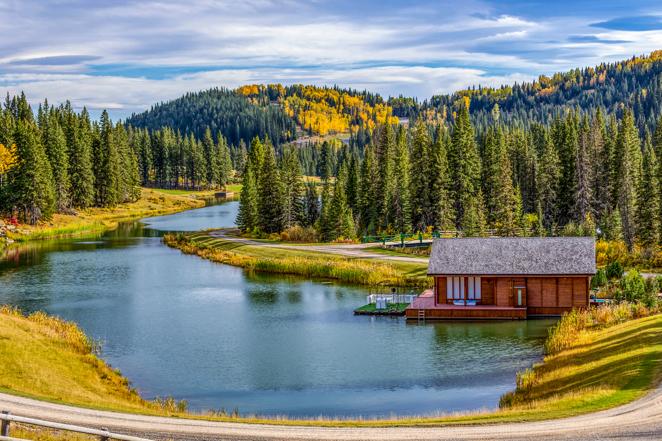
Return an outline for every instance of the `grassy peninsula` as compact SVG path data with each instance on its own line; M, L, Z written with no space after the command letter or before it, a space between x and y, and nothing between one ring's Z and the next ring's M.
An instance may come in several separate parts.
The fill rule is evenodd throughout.
M241 267L258 272L298 275L305 277L331 279L353 284L413 287L426 287L432 283L427 276L427 262L405 262L342 256L335 254L302 249L282 248L246 244L228 240L202 232L190 234L166 235L163 240L167 245L180 249L183 253L194 254L212 261Z

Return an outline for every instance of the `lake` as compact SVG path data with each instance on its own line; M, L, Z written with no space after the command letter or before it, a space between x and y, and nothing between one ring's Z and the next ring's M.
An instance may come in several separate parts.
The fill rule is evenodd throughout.
M483 322L408 323L402 318L353 316L353 309L364 304L369 289L279 276L252 275L238 268L209 262L164 246L159 238L163 231L186 231L233 226L238 202L229 202L181 213L122 224L119 228L93 239L71 239L32 243L7 251L0 262L0 303L15 305L27 312L41 310L77 322L90 336L103 342L102 358L121 370L146 399L169 395L188 400L191 410L238 409L241 414L308 416L377 416L429 414L497 406L500 395L515 387L515 373L540 359L550 320Z

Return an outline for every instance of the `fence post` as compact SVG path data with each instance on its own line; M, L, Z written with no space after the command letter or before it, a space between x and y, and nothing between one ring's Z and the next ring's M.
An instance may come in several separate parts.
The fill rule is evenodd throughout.
M6 420L3 419L0 425L0 435L5 437L9 437L10 421ZM4 415L9 415L10 411L2 411L3 416Z
M100 441L108 441L110 440L109 436L105 435L100 435ZM100 429L108 433L110 431L107 428L103 427Z

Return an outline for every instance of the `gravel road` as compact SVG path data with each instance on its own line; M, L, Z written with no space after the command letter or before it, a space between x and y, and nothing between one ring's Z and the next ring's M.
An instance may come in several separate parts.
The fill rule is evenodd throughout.
M235 423L227 423L127 414L78 408L4 394L0 394L0 410L8 410L17 415L98 428L105 427L113 431L141 436L156 440L339 440L343 441L448 440L506 440L513 441L536 440L639 440L643 441L662 440L662 387L659 387L644 398L623 406L609 410L566 419L525 423L513 423L489 425L435 427L365 428L325 428L296 426L254 425Z

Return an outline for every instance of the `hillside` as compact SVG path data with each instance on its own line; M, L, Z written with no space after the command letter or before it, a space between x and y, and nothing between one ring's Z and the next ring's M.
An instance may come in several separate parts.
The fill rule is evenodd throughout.
M594 67L577 68L563 73L556 73L550 77L542 75L534 82L510 85L497 88L474 87L448 95L438 95L419 105L405 98L393 99L388 102L394 107L394 114L400 116L417 116L424 112L428 118L432 114L450 122L459 102L469 99L472 119L480 127L494 120L496 115L506 122L520 122L527 124L533 121L547 124L558 114L571 107L594 113L599 107L620 119L624 108L632 108L638 128L652 130L660 113L662 102L662 51L656 51L647 56L641 56L613 63L603 63Z

